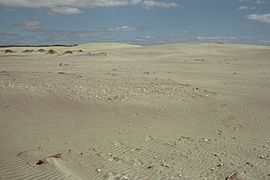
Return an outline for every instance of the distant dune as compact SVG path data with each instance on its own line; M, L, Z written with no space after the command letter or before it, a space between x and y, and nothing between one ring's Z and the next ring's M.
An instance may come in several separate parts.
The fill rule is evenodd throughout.
M21 48L28 47L74 47L78 46L83 47L91 47L108 48L106 47L116 48L133 47L139 46L137 45L126 44L120 43L88 43L86 44L82 44L66 45L62 44L46 45L0 45L0 48L10 48L23 47Z
M28 52L33 50L32 54L36 52L42 52L41 50L45 50L43 52L47 51L52 50L59 52L61 54L65 53L67 51L73 51L77 52L82 51L93 51L97 52L99 51L112 49L127 48L141 47L142 46L128 44L114 43L87 43L89 44L73 45L44 45L31 46L27 45L23 46L2 46L2 48L0 48L0 52L12 49L12 51L16 52L18 55L22 52L28 51Z
M146 46L112 43L80 44L70 47L57 46L39 47L5 47L0 50L0 179L6 180L23 179L103 179L107 180L126 179L145 179L149 180L164 179L188 179L269 180L270 154L269 134L270 124L270 47L247 45L207 43L186 43Z
M57 46L66 47L72 47L77 46L77 44L71 45L66 45L56 44L54 45L0 45L0 48L4 48L15 47L53 47Z

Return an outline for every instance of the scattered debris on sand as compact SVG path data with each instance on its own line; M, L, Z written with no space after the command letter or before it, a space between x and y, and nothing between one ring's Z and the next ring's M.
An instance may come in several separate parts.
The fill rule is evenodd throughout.
M35 164L40 165L41 165L47 162L44 160L37 160L39 161Z
M57 159L62 158L62 154L60 153L55 154L53 155L40 160L37 160L39 161L35 164L39 165L43 165L41 164L47 163L47 159L50 158L56 158Z
M94 53L90 52L87 54L90 56L97 56L102 55L107 56L107 53L105 52L98 52Z
M238 180L237 175L238 177L238 173L234 171L232 173L225 178L225 180Z

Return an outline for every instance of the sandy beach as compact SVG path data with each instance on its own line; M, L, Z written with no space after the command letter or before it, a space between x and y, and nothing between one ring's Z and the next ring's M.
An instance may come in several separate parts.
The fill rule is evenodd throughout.
M12 47L0 48L0 180L9 180L29 179L36 180L70 179L83 180L156 180L173 179L196 180L270 180L270 46L206 43L185 43L144 46L110 43L98 43L96 44L86 44L70 47Z

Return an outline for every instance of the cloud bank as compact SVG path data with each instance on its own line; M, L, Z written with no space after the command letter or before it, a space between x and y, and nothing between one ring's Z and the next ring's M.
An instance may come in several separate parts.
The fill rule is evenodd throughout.
M255 7L251 7L243 5L244 6L241 6L237 9L242 10L255 10L257 8Z
M207 41L220 41L225 42L229 41L236 40L236 37L232 36L198 36L197 38L198 40Z
M42 26L42 23L40 21L34 20L27 20L29 21L25 21L15 24L15 26L21 28L21 29L29 31L33 31L40 30Z
M93 8L110 7L133 6L138 5L143 7L147 9L156 8L154 7L165 8L173 8L178 7L178 4L174 2L166 0L64 0L28 0L0 0L0 7L23 8L47 8L50 14L54 15L58 14L62 15L69 14L78 14L82 13L82 9Z
M54 15L61 15L76 14L80 14L83 12L79 9L74 7L53 7L55 8L50 8L49 10L49 14Z
M246 18L252 20L260 22L270 23L270 13L266 14L250 14L246 16Z
M123 25L125 26L121 26L109 27L105 29L106 31L115 32L131 32L139 30L138 29L138 28L130 26L129 26Z

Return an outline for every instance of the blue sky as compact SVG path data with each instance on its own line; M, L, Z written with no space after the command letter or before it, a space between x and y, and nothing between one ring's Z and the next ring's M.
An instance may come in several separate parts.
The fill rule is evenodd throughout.
M0 45L15 44L73 44L97 42L121 42L145 45L150 44L184 42L217 42L242 43L266 45L270 45L270 0L64 0L0 0Z

